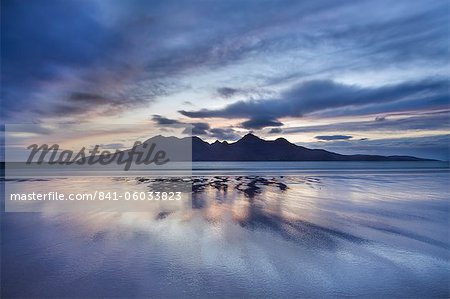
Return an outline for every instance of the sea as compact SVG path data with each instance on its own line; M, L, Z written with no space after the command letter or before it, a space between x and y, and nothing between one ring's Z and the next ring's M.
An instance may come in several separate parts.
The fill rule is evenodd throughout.
M449 298L450 264L449 220L450 216L449 162L195 162L190 177L181 178L192 186L189 198L171 201L156 200L146 201L146 208L139 212L90 210L67 212L49 208L39 212L4 212L4 204L8 199L2 196L1 229L1 298L294 298L362 297L403 298ZM173 181L173 177L159 177L143 171L126 176L111 175L26 178L3 180L16 189L26 192L41 190L80 192L101 189L122 192L145 192L156 189L163 181Z

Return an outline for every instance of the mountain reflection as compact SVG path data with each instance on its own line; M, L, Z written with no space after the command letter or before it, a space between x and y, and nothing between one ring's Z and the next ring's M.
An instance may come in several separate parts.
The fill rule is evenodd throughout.
M281 236L285 239L310 247L331 249L336 246L336 238L358 243L369 241L351 234L328 228L315 224L305 219L301 219L302 215L293 214L285 203L286 199L290 196L290 188L315 189L320 188L321 183L320 179L312 177L293 177L231 176L214 176L210 177L192 177L192 193L191 206L185 205L183 210L176 212L172 210L166 210L158 211L155 220L166 220L171 217L175 218L180 213L185 213L187 209L196 210L198 215L212 225L229 221L249 230L261 230L270 231ZM180 186L180 182L186 182L186 178L151 179L147 178L137 178L137 181L148 186L149 190L172 190ZM293 187L288 187L289 183ZM296 199L301 201L301 197Z

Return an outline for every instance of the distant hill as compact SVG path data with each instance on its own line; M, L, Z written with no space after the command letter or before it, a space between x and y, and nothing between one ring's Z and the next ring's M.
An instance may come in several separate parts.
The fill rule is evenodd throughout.
M192 142L192 160L195 161L430 161L429 159L425 159L409 156L391 156L369 155L344 155L320 149L311 149L293 144L283 138L279 138L275 140L264 140L252 134L247 134L236 142L230 143L225 141L221 142L217 141L211 144L196 136L192 137L179 138L158 136L150 138L147 142L170 144L170 147L185 148L189 142Z

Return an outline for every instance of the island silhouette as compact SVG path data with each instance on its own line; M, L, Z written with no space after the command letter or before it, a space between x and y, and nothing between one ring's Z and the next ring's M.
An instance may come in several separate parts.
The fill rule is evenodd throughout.
M349 155L340 154L321 149L312 149L297 145L290 142L284 138L279 138L275 140L265 140L258 137L251 133L244 136L236 142L217 141L209 143L196 136L180 138L174 137L167 137L160 135L151 138L143 143L150 143L163 144L172 148L186 148L188 143L192 143L192 161L432 161L434 160L420 158L412 156L404 156L396 155L392 156L372 155L359 154Z

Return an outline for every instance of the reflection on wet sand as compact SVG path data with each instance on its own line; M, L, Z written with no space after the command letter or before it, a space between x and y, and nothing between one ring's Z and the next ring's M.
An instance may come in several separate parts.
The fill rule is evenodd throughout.
M304 246L331 249L336 243L334 237L357 243L368 242L364 239L345 232L324 227L302 219L302 215L295 214L286 209L283 200L289 190L288 184L292 184L297 188L319 188L321 183L319 178L309 177L294 177L228 176L216 176L212 177L192 177L192 209L200 211L200 215L211 224L216 224L220 222L230 220L226 217L231 214L231 220L246 229L254 230L256 229L273 231L288 240L303 244ZM156 190L177 188L180 181L184 182L187 180L181 178L159 179L144 178L140 177L137 181L148 186L149 190ZM154 218L158 220L164 220L170 217L178 217L176 212L168 210L158 211ZM169 209L174 207L167 205ZM183 210L178 212L187 212Z
M63 213L50 209L42 213L6 213L1 220L4 228L2 250L3 288L5 297L68 297L123 297L334 297L338 296L413 297L448 297L449 262L447 174L409 176L387 175L379 176L347 175L313 176L195 176L188 178L118 177L72 178L43 181L23 180L11 182L26 192L36 189L74 192L102 187L109 190L147 191L168 190L188 185L193 187L191 200L149 202L145 212L107 212Z

